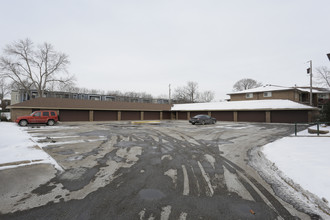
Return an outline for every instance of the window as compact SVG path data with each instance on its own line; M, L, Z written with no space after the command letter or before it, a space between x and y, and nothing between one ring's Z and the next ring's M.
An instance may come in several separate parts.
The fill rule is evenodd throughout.
M264 92L263 95L265 97L272 97L272 92Z
M89 99L91 100L95 100L99 101L100 100L100 96L90 96Z
M55 116L55 112L51 112L51 116Z
M43 112L43 116L49 116L49 112Z
M246 98L253 98L253 93L247 93L246 96Z
M41 112L37 112L33 115L39 117L41 116Z
M318 96L317 94L318 98L323 99L329 99L329 94L318 94Z

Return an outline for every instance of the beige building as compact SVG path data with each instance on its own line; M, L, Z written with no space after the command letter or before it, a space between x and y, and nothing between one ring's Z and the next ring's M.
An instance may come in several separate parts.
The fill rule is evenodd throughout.
M276 99L280 99L289 100L305 104L309 104L310 96L310 89L307 87L286 87L270 85L264 86L247 90L228 93L230 97L230 101L238 101L257 100ZM315 86L312 90L313 98L313 106L320 107L320 108L326 103L330 101L330 90L322 88L315 88Z

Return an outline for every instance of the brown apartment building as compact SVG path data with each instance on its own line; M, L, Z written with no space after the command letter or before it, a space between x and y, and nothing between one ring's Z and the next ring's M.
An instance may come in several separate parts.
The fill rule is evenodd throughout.
M297 102L304 104L309 104L310 96L310 91L309 87L286 87L270 85L264 86L247 90L228 93L230 96L230 101L239 101L256 100L279 99L289 100ZM330 101L330 90L323 88L319 88L313 87L312 91L313 99L313 106L321 108L325 104Z

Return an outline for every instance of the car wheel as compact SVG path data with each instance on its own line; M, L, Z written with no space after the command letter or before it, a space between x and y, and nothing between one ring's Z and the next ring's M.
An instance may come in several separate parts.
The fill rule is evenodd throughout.
M49 120L47 123L47 125L52 126L55 124L54 120Z
M214 120L213 119L212 124L215 124L217 122Z
M192 125L195 125L195 123L192 123Z
M19 123L20 126L27 126L28 122L25 120L21 120Z

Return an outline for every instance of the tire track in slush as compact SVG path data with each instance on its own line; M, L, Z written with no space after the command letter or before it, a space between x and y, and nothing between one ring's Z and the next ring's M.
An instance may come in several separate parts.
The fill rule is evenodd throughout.
M188 135L183 134L175 130L175 134L179 134L182 139L185 140L184 147L189 149L193 148L197 148L203 146L204 153L215 156L215 164L222 164L231 173L235 174L242 187L244 187L246 192L241 192L242 195L240 196L249 200L253 200L257 202L264 202L280 216L284 219L294 219L290 212L260 183L254 178L248 174L240 167L231 161L220 155L220 153L215 154L215 153L212 149L218 149L218 143L206 142L203 140L198 140ZM214 189L210 181L211 174L206 173L200 161L197 162L197 163L205 183L206 183L208 190L205 194L211 197L214 195ZM162 139L167 139L179 147L183 147L180 144L181 140L177 139L173 142L174 137L158 131L162 135L167 137ZM181 164L185 178L186 179L190 179L185 175L187 175L187 171L185 166ZM184 188L188 188L186 185L188 181L184 181ZM195 175L194 169L192 165L192 169ZM187 189L183 192L187 193ZM219 142L219 137L216 141ZM244 176L244 178L239 176L239 175ZM258 193L255 189L258 189ZM262 196L259 195L261 192ZM245 180L246 178L249 182Z

